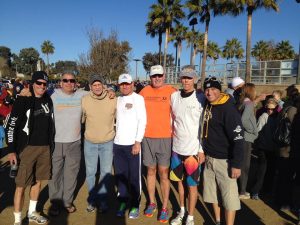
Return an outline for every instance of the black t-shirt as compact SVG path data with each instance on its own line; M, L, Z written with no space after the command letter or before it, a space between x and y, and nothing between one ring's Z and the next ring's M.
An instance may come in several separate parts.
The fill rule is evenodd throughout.
M46 99L44 98L35 98L35 100L33 114L30 119L33 121L31 121L32 125L30 133L29 145L38 146L42 146L49 145L49 129L51 118L50 106Z

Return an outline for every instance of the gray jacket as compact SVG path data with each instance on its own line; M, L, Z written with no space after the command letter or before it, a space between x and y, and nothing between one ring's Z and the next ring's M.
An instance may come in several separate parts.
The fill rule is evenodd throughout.
M242 124L244 128L244 135L245 141L253 143L255 139L256 139L258 135L257 124L255 115L254 110L254 102L250 101L250 99L246 98L243 103L242 107L243 111L242 110L242 115L241 120L242 118Z

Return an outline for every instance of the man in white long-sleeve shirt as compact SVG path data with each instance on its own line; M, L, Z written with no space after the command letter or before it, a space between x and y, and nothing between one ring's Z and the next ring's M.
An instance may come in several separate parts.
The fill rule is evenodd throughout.
M122 217L124 216L127 205L131 207L129 214L129 218L134 219L139 217L139 207L141 195L141 143L144 136L146 124L146 112L144 98L133 91L134 86L132 78L129 74L122 74L119 76L118 83L120 88L121 96L118 97L117 104L116 129L116 135L114 141L114 164L118 190L119 209L117 212L117 216ZM128 202L130 197L131 202Z
M199 138L199 128L201 121L201 116L203 108L202 104L205 98L202 93L197 93L194 89L194 85L196 76L196 72L192 66L185 66L180 74L181 81L183 89L172 94L171 97L171 105L173 117L173 143L171 161L171 166L170 179L178 182L179 197L181 209L176 218L171 221L171 225L181 225L185 214L184 201L185 203L183 180L185 178L189 193L188 204L188 215L185 225L194 225L193 215L197 199L197 189L200 175L199 166L204 160L204 153L201 146Z

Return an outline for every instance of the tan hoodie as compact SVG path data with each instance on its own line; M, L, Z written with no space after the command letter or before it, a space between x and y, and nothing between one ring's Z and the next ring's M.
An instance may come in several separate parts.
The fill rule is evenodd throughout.
M107 91L103 91L103 93L99 96L94 95L91 91L90 94L83 97L82 102L82 109L83 113L82 122L86 124L85 127L85 139L93 143L104 143L113 140L115 133L114 125L116 109L117 98L111 99L108 96Z

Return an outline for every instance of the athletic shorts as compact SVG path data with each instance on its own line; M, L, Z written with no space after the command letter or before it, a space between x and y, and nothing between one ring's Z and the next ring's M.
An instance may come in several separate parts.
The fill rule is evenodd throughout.
M148 167L149 166L156 166L157 164L160 166L168 167L170 166L171 148L171 142L172 142L171 138L146 138L144 137L142 142L142 146L143 164Z
M200 176L200 167L197 155L187 156L182 155L175 153L177 152L172 152L171 161L171 163L170 180L175 181L181 181L185 178L186 182L188 186L197 186L199 182Z
M228 159L219 159L213 158L209 156L206 156L205 165L203 176L204 182L203 197L205 202L212 203L216 203L222 205L225 209L230 211L239 210L241 206L240 205L239 195L238 192L237 179L234 179L229 176L230 168L228 164Z
M17 175L15 179L16 185L18 187L24 187L32 185L37 180L48 180L50 179L51 171L51 163L50 150L49 146L28 146L20 153L19 158L20 164L19 162L19 167Z

